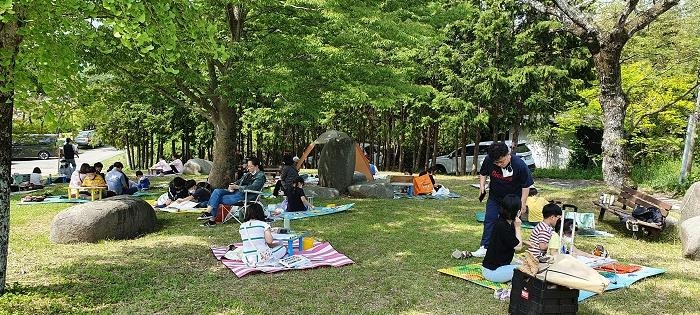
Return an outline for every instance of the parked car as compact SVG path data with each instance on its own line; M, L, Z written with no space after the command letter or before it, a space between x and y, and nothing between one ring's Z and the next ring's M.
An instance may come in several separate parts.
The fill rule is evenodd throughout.
M58 136L54 134L21 134L21 135L12 135L12 158L38 158L44 160L56 155L57 151L57 140Z
M75 139L75 143L80 147L97 147L102 145L101 141L97 135L95 130L84 130L80 131Z
M455 150L448 154L436 157L436 172L450 174L456 173L457 169L457 160L462 154L461 150ZM525 141L519 141L516 147L516 155L522 159L531 170L535 170L536 166L530 150L527 146ZM479 142L477 169L479 169L487 155L488 147L494 142L492 141ZM474 143L466 145L466 161L467 169L473 170L473 153L475 144ZM509 148L511 147L511 141L504 141Z

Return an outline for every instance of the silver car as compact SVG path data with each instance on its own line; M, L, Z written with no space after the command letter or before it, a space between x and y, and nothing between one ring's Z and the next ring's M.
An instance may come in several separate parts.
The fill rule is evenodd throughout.
M81 147L96 147L102 145L100 139L98 138L95 130L84 130L80 131L75 139L75 144Z
M453 151L449 154L436 157L435 169L437 173L454 174L457 170L457 161L462 153L460 149L459 152ZM525 141L519 141L516 150L516 155L523 160L530 170L534 170L536 168L532 153L527 146ZM494 142L492 141L479 142L478 161L477 169L479 169L487 155L488 147ZM466 146L466 161L467 169L473 170L473 155L475 144L473 143ZM511 141L504 141L509 148L511 147Z

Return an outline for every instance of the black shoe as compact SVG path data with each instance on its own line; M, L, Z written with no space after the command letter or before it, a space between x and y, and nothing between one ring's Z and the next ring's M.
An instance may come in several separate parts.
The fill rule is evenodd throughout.
M216 226L216 222L208 220L206 221L202 224L200 225L203 227L211 227Z
M212 218L213 216L208 212L204 212L196 219L199 220L208 220Z

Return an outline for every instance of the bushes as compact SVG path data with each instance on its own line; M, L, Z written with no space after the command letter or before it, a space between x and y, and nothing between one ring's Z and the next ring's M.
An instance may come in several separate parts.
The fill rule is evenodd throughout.
M700 180L700 165L696 162L692 172L685 183L679 184L678 180L680 172L680 158L669 157L668 159L647 161L633 165L630 167L631 172L630 176L633 182L643 188L648 188L657 191L661 191L672 192L678 195L684 194L691 184ZM603 180L602 172L602 168L595 168L581 169L577 168L561 169L556 169L538 168L533 173L533 177L538 178L567 179L576 180L584 179L589 180Z
M668 159L648 161L638 164L631 167L631 179L640 186L663 191L673 192L677 195L683 195L690 185L700 179L699 165L695 162L691 173L688 177L685 183L679 183L680 167L681 161L680 157L669 157Z
M533 173L533 177L538 178L565 179L574 179L579 180L583 179L588 180L602 180L602 169L598 168L583 169L575 168L562 169L554 168L537 168Z

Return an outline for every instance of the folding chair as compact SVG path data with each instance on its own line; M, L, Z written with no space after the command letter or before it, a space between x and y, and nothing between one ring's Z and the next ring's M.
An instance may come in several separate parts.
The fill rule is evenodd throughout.
M261 205L264 205L259 201L263 193L262 191L244 190L244 199L230 206L233 206L222 220L222 223L225 223L232 218L233 218L240 223L242 223L242 221L245 217L246 210L248 206L252 203L257 203ZM255 198L249 199L249 194L255 194ZM232 208L236 206L236 209Z

